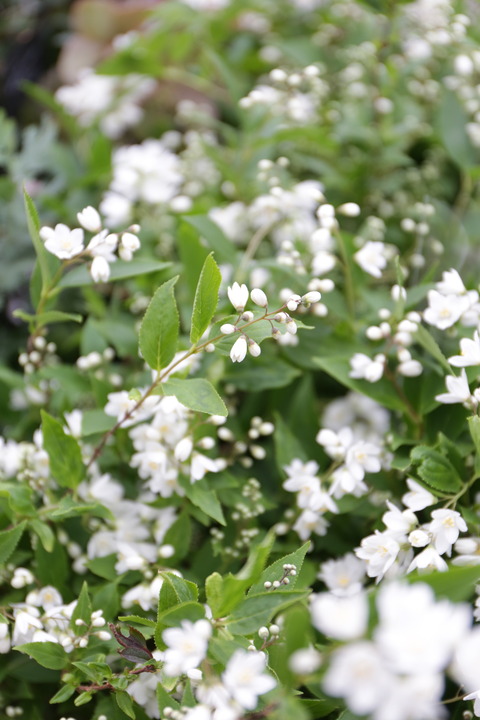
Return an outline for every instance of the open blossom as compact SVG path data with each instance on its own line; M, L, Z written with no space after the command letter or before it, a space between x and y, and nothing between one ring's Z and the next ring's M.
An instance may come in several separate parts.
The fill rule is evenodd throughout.
M167 648L164 653L164 671L166 675L173 676L179 675L198 667L206 655L211 631L211 624L206 620L199 620L194 623L188 620L183 620L180 627L167 628L163 632L162 636Z
M275 679L264 672L266 664L266 655L261 652L250 652L240 649L235 652L229 660L222 676L224 686L235 701L244 709L253 710L257 705L258 697L272 690L276 685Z
M403 504L411 510L415 512L423 509L435 503L436 501L435 497L425 488L411 478L406 479L409 492L403 495L402 500Z
M434 289L428 292L428 301L429 305L423 314L424 320L431 325L441 330L444 330L454 325L469 308L471 303L469 297L465 295L444 295Z
M47 250L61 259L70 259L82 253L84 249L84 233L82 228L76 228L72 230L64 224L60 223L55 226L55 229L45 226L41 228L39 233L41 238L44 242Z
M374 577L381 579L394 563L400 551L400 546L398 541L388 532L380 532L377 530L374 534L367 537L362 540L359 548L355 549L356 556L367 562L367 573L369 577Z
M443 508L432 511L432 517L433 519L429 526L429 530L433 536L435 549L441 554L447 553L450 556L453 544L457 541L460 532L466 532L468 529L466 524L459 512L452 510Z
M445 379L448 393L443 393L434 397L439 402L447 404L462 403L472 403L474 400L471 395L467 376L465 371L463 368L459 377L447 375Z
M449 358L449 363L455 367L467 367L480 365L480 338L478 330L475 330L473 339L463 338L460 341L460 354Z
M381 278L382 272L385 268L387 264L387 260L386 247L384 243L379 241L368 241L360 250L355 253L354 258L358 265L366 272L376 278Z
M310 607L310 613L313 625L326 636L341 640L350 640L359 638L366 632L369 612L367 596L363 591L347 596L341 597L328 592L313 595Z

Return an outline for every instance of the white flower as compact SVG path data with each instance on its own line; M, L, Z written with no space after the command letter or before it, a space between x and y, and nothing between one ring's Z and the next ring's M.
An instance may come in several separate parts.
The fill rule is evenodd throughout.
M459 377L447 375L445 379L448 393L443 393L434 397L439 402L447 404L460 403L474 403L476 402L471 395L467 376L465 371L463 368Z
M248 346L247 341L244 335L240 335L232 347L230 351L230 357L233 362L241 362L245 359L247 352Z
M194 623L188 620L183 620L180 627L167 628L161 635L167 647L164 653L164 671L166 675L171 676L180 675L190 670L198 667L206 655L211 631L211 624L206 620L199 620Z
M41 228L39 233L41 238L44 242L47 250L61 259L70 259L83 252L84 248L83 239L84 241L84 233L82 228L69 229L65 224L60 223L55 226L55 230L46 226Z
M465 689L471 693L476 693L480 691L480 666L477 659L480 655L480 627L476 626L457 644L452 665L452 673L455 678Z
M350 364L351 368L349 376L356 379L364 379L372 383L376 382L382 378L385 367L385 355L381 354L377 354L373 359L362 353L355 353L350 360Z
M88 206L81 211L82 212L77 213L77 217L78 221L83 228L91 232L97 233L101 230L102 224L100 216L97 210L91 206Z
M271 676L264 673L266 662L265 654L260 652L250 652L240 649L235 652L229 660L222 676L224 686L235 701L244 709L253 710L257 705L258 697L272 690L276 685L275 679Z
M355 548L355 554L360 558L367 562L367 573L369 577L376 577L380 579L389 569L395 561L400 551L400 546L396 539L388 532L381 533L377 530L374 534L367 537L362 540L359 548Z
M31 572L27 569L22 567L18 567L14 570L14 574L11 583L12 587L19 589L24 587L34 582L34 577Z
M367 241L363 247L358 251L353 256L358 265L366 272L376 278L381 278L382 274L382 270L386 267L387 263L386 251L386 247L384 243L379 241Z
M191 457L190 478L192 483L202 479L207 472L218 472L221 468L219 460L214 460L198 452L193 452Z
M8 623L2 622L0 625L0 654L5 654L9 652L11 647L11 643L9 635L9 627Z
M347 451L345 458L345 464L348 470L356 480L362 480L364 476L365 472L372 473L376 473L380 471L381 467L380 456L381 450L378 446L370 442L360 440L352 445Z
M234 282L232 286L229 286L227 291L229 299L232 304L238 312L243 312L245 306L248 301L249 297L249 292L247 287L244 283L240 286L238 282Z
M406 481L410 492L403 495L402 500L403 504L411 510L415 512L423 509L435 503L436 499L431 493L412 478L408 478Z
M322 657L319 652L311 646L310 647L297 650L291 654L288 661L290 670L296 674L301 675L307 675L316 671L320 666L322 661Z
M375 710L379 704L389 693L393 678L386 668L385 661L373 643L365 641L349 644L333 652L329 668L324 678L323 683L324 690L330 695L344 697L350 709L357 715L365 715Z
M460 354L449 358L448 362L455 367L467 367L480 365L480 338L478 330L475 330L473 339L463 338L460 341Z
M467 292L464 284L457 270L453 269L442 272L442 281L437 282L436 285L437 290L444 295L461 295Z
M360 590L365 574L365 564L352 553L348 553L344 557L322 563L320 572L316 576L323 581L333 595L344 596L356 593Z
M441 554L447 553L450 556L453 544L457 541L460 532L466 532L468 529L466 524L459 512L447 509L437 509L432 512L433 519L428 528L434 539L434 545L436 550Z
M463 313L469 309L470 305L469 297L465 295L460 296L456 295L445 295L432 289L428 294L428 301L429 305L423 314L424 320L431 325L436 327L441 330L445 330L453 325L459 320Z
M442 572L448 570L448 565L443 559L434 547L430 545L420 553L414 557L407 570L407 574L411 572L415 569L426 570L436 570Z
M110 276L110 266L108 262L105 258L98 254L93 260L90 269L90 273L94 282L107 282Z
M293 530L297 533L301 540L306 541L310 536L312 532L318 535L322 536L327 533L328 523L322 515L307 508L300 515L293 526Z
M350 640L359 638L365 633L367 626L369 611L367 597L363 591L349 596L340 597L331 593L321 593L313 596L310 607L310 612L313 626L325 635L340 640Z

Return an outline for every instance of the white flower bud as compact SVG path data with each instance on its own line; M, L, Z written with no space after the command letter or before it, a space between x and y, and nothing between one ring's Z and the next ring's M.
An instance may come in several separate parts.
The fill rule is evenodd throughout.
M287 321L286 325L286 329L289 334L294 335L297 333L297 326L294 320L291 319Z
M337 208L337 212L344 215L348 217L356 217L360 215L361 211L360 206L356 203L352 202L348 202L341 205Z
M88 206L81 211L82 212L77 213L77 218L81 226L85 229L91 232L96 233L100 231L102 226L101 219L98 211L91 206Z
M250 354L254 357L258 357L261 353L261 349L259 345L253 340L249 338L248 345L248 350Z
M302 299L299 295L295 294L290 297L290 298L287 302L286 306L289 311L292 312L296 311Z
M305 304L311 304L319 302L321 298L321 293L313 290L306 293L306 294L302 296L302 302Z
M241 335L236 341L232 347L230 353L230 357L233 362L241 362L245 359L247 352L247 341L245 336Z
M268 304L268 300L266 295L264 291L259 288L254 288L250 293L250 298L257 306L266 308Z
M366 329L366 330L365 334L368 339L373 341L377 341L383 339L383 334L381 328L376 326L371 326Z
M231 334L235 332L237 328L233 324L227 323L223 324L220 328L220 332L223 334L227 335Z
M140 242L139 238L135 235L129 232L124 232L121 237L121 243L124 248L129 251L134 252L140 248Z
M108 261L101 255L94 257L90 269L90 273L94 282L105 282L109 280L110 274L110 267Z
M407 297L407 294L406 289L396 284L392 286L391 293L392 299L395 301L401 300L405 301Z
M265 639L269 637L270 633L269 629L267 627L263 626L259 628L258 633L259 637L263 639Z
M232 286L228 288L227 292L230 301L235 308L239 312L243 312L244 309L249 297L249 292L247 287L244 283L240 286L238 282L234 282Z
M159 548L158 553L159 557L166 559L172 557L175 553L175 548L170 544L167 544L163 545Z
M177 444L175 448L174 454L176 459L181 462L186 461L189 457L193 449L193 440L189 437L183 437Z

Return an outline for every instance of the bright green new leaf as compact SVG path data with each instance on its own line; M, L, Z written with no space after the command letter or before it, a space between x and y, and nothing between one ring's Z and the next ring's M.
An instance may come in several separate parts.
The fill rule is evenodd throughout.
M432 488L443 493L453 493L458 491L462 486L462 481L453 465L448 458L433 448L424 445L420 445L412 449L410 456L412 463L416 464L418 476L427 484Z
M135 713L133 705L133 701L130 695L126 691L122 690L116 690L115 694L115 698L119 708L130 718L133 720L135 720Z
M87 582L84 582L76 605L71 617L70 626L74 633L78 636L84 635L87 627L89 626L91 621L92 607L89 595ZM76 622L77 620L81 620L82 624L77 626Z
M244 601L237 607L227 620L228 629L232 634L247 635L256 632L260 626L265 625L278 613L294 603L307 597L310 591L298 590L288 590L279 588L278 590L264 592L254 595L248 594Z
M61 645L57 643L48 641L44 642L33 642L24 644L14 647L14 649L26 654L33 658L38 663L44 667L55 670L60 670L66 667L69 662L69 656Z
M36 534L40 540L44 548L48 552L52 552L55 542L55 536L52 530L48 524L36 519L30 521L30 527Z
M50 704L55 704L64 702L68 700L75 692L75 687L71 685L63 685L60 689L49 701Z
M165 395L175 395L180 402L190 409L199 412L215 415L228 416L228 411L223 401L211 383L207 380L203 378L189 378L183 379L173 377L162 384L162 389Z
M199 508L207 515L222 525L226 525L225 519L221 505L215 492L209 489L204 479L193 483L188 480L184 481L180 480L182 486L188 498L195 506Z
M155 261L138 258L128 262L121 261L112 264L109 282L113 282L119 280L123 280L156 272L161 272L171 267L172 263L169 262ZM59 284L60 288L75 287L80 287L90 285L95 285L93 279L87 267L83 265L74 268L69 272L64 275Z
M16 527L0 532L0 565L5 564L12 554L17 546L26 527L26 521L24 521Z
M296 569L296 575L289 577L289 584L283 587L284 590L292 590L297 582L300 571L302 567L305 556L310 546L310 541L308 541L294 552L287 555L279 559L272 564L268 566L261 576L259 580L253 585L248 593L249 596L264 591L264 583L269 582L280 581L284 574L284 570L283 566L286 564L295 565Z
M161 574L163 582L159 595L158 612L160 613L183 602L194 601L198 600L198 588L196 584L179 577L173 573L165 572Z
M44 447L49 456L50 464L50 470L52 475L60 486L75 489L83 479L85 470L79 445L75 439L64 431L61 423L44 411L41 411Z
M413 575L407 575L406 579L410 582L419 582L426 583L431 586L437 596L443 598L447 598L453 602L457 602L469 600L474 594L475 587L480 580L480 568L478 565L469 567L450 567L446 572L439 572L421 573Z
M191 326L190 339L192 344L196 344L207 329L212 319L217 307L218 301L218 293L221 281L221 273L211 253L206 258L199 277L194 300Z
M173 290L173 288L179 277L177 276L158 287L146 311L140 328L139 343L142 356L151 368L158 371L167 366L172 359L176 352L179 329L179 316Z
M58 260L50 253L45 248L39 234L40 228L40 222L37 211L33 202L26 190L24 188L24 200L27 223L29 234L35 249L41 282L39 289L35 272L32 274L31 293L34 306L38 303L40 292L46 288L49 284L55 268L58 264Z

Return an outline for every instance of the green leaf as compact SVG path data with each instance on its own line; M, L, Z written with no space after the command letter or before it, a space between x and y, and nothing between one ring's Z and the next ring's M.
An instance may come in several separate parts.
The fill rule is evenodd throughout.
M28 655L38 663L44 667L55 670L60 670L66 667L69 663L69 656L61 645L57 643L47 641L45 642L33 642L24 644L14 647L14 649Z
M387 408L393 410L405 411L405 406L403 402L394 391L388 379L382 378L377 383L371 383L362 379L355 379L350 377L350 365L349 360L355 351L352 347L352 353L348 356L338 356L320 357L312 358L312 362L319 368L331 376L347 388L368 396Z
M290 463L293 459L297 458L303 461L308 461L307 454L299 440L285 422L279 413L275 413L275 427L274 437L275 449L275 455L278 469L285 474L284 467Z
M172 573L165 572L160 574L163 580L159 595L158 612L160 613L183 602L198 600L198 588L195 583L185 580Z
M210 248L214 251L216 256L220 262L227 262L231 264L236 255L237 249L233 243L223 232L218 225L205 215L191 215L183 217L184 220L196 229L205 240Z
M438 344L428 330L422 325L418 325L418 328L414 336L418 342L441 366L447 373L451 374L452 370L447 359L441 350Z
M75 688L71 685L64 685L49 701L50 704L62 703L68 700L75 692Z
M170 544L174 548L175 552L171 559L171 562L176 562L184 558L188 553L190 549L192 533L192 526L189 514L185 511L183 511L178 518L167 531L163 540L163 544Z
M129 615L127 616L118 616L118 620L122 622L134 623L145 626L151 628L155 628L156 622L147 618L135 615Z
M88 586L86 582L84 582L76 605L72 614L70 623L70 627L73 631L75 635L80 636L85 634L87 627L91 624L92 607L88 591ZM83 621L82 625L77 626L76 621L79 620Z
M158 683L156 687L156 693L158 708L160 713L160 717L165 717L164 710L167 706L177 710L180 708L180 703L175 700L164 688L161 683Z
M215 415L228 416L228 411L223 401L211 383L207 380L203 378L184 379L172 377L162 384L161 388L165 395L173 395L186 407L195 411Z
M27 218L27 223L29 234L34 246L41 277L41 286L44 291L48 286L53 273L52 269L52 265L54 261L54 257L46 250L39 234L40 228L40 222L36 208L31 198L24 188L24 198L25 210Z
M179 329L179 317L174 295L173 288L178 279L178 275L158 287L146 311L140 328L139 341L141 353L144 359L153 370L160 370L169 364L176 352Z
M24 521L17 526L11 529L0 532L0 565L5 564L12 554L17 546L21 538L26 526L26 521Z
M230 613L242 602L246 591L259 577L264 567L274 541L274 533L268 533L261 543L254 546L244 567L235 575L229 574L223 577L216 571L207 578L205 586L207 602L211 609L214 617L222 617Z
M92 692L89 692L85 691L76 697L74 701L74 705L77 707L87 704L91 701L93 696Z
M241 363L229 363L225 375L225 381L232 383L239 389L248 392L261 392L268 389L285 387L302 374L301 370L282 358L274 356L270 348L256 359L248 357ZM249 337L255 340L254 333L248 332Z
M261 576L258 582L253 585L248 594L249 595L264 591L264 582L273 582L282 578L284 571L283 566L286 564L295 565L296 569L296 576L289 576L289 582L288 586L283 586L282 589L292 590L295 586L306 554L309 549L311 543L308 541L297 550L279 559L272 564L268 566Z
M226 620L228 629L231 633L241 635L248 635L256 632L260 626L267 624L277 613L296 602L304 599L308 597L309 590L289 590L279 589L274 591L264 592L254 595L248 594L245 599Z
M466 169L471 168L475 165L476 152L466 132L467 116L455 94L451 91L445 90L441 99L439 108L436 114L438 131L445 147L452 160L459 166Z
M190 338L192 344L196 344L207 329L215 313L218 303L218 293L221 282L221 273L211 253L207 257L202 268L198 282L194 299Z
M60 486L75 489L83 479L85 470L79 445L75 439L64 431L61 423L42 410L41 412L42 420L42 428L44 447L49 456L50 462L50 470L52 475Z
M417 465L417 473L422 480L431 487L444 493L453 493L458 491L462 486L462 482L455 468L452 464L446 457L436 450L427 446L421 445L412 449L410 456L411 462Z
M209 489L204 479L193 483L188 480L184 481L180 480L180 482L185 491L187 497L195 506L199 508L207 515L222 525L226 525L226 523L221 505L215 492Z
M420 573L417 575L408 575L407 580L411 582L421 582L430 585L438 597L444 597L454 602L469 600L474 593L476 584L480 581L480 565L467 567L450 567L447 571L443 572Z
M477 476L480 476L480 417L476 415L467 418L470 434L472 438L475 448L476 453L475 456L475 461L474 465Z
M63 322L72 322L81 323L83 319L82 315L77 314L64 312L60 311L48 311L36 316L36 322L38 329L46 325Z
M82 421L82 437L84 437L99 433L104 433L113 428L115 424L116 420L111 416L106 415L102 409L83 410Z
M119 708L130 718L133 720L135 720L135 714L133 706L133 701L130 695L126 691L120 690L116 690L115 694L115 698Z
M30 521L30 527L36 534L39 538L44 548L48 552L52 552L55 542L55 536L52 530L49 525L36 519Z
M116 262L111 265L111 272L109 282L111 282L163 271L170 267L173 263L140 259L136 259L129 262ZM63 276L59 284L60 288L74 287L78 287L95 284L86 266L83 265L75 268Z

